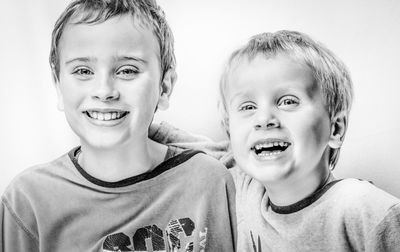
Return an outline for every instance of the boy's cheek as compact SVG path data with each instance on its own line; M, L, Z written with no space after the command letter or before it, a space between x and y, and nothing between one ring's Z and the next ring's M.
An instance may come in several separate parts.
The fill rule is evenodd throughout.
M248 131L249 126L247 121L241 118L234 116L232 117L230 117L228 121L229 123L229 128L231 136L239 136L247 133Z
M237 128L235 124L232 125L231 123L232 126L230 128L230 138L232 149L234 150L234 154L236 152L242 152L246 145L247 136L246 138L245 130L243 130L243 128L238 127Z
M64 111L64 101L62 93L60 86L60 83L58 82L56 83L55 84L56 91L57 97L57 109L60 111Z

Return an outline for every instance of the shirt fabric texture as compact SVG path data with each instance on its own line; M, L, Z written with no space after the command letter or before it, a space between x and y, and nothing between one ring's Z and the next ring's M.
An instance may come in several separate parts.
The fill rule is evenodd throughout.
M344 251L400 251L400 200L385 192L368 182L350 178L331 182L326 190L316 197L311 196L312 200L303 205L306 199L289 206L281 207L274 210L268 197L265 187L240 170L237 166L230 169L235 181L236 187L237 218L238 226L238 251L250 251L254 252L269 251Z
M176 155L171 146L168 152L172 157L167 159L150 172L116 182L105 182L92 177L81 168L75 158L79 147L49 163L33 167L23 172L12 181L1 198L0 213L0 252L19 251L111 251L225 251L230 252L235 249L236 231L236 222L234 204L235 190L232 178L223 166L217 160L197 151L185 151Z
M216 143L205 137L200 137L176 128L163 121L160 125L153 125L153 140L183 148L201 150L221 160L229 170L233 176L236 188L236 205L238 236L237 251L265 252L270 251L380 251L400 251L400 200L373 185L369 182L356 179L344 179L331 182L305 199L290 206L278 207L273 205L269 200L266 188L259 182L243 172L235 163L232 154L229 149L229 142L222 142Z

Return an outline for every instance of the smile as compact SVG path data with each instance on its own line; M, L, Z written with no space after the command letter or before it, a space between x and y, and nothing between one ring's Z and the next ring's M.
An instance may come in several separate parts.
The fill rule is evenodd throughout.
M268 142L259 143L254 145L251 149L257 156L264 157L271 157L276 156L280 154L286 150L291 144L291 143L283 141L266 141Z
M118 120L126 116L129 112L125 111L118 111L102 112L93 110L89 110L84 112L88 117L96 120L103 121L109 121Z

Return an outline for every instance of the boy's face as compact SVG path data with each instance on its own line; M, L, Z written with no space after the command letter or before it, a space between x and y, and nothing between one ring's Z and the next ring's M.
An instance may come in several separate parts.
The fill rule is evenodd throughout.
M267 59L264 55L259 55L249 62L246 58L232 71L226 93L226 98L228 106L229 128L232 148L235 159L240 167L247 173L266 185L280 182L286 179L298 179L304 176L315 175L321 173L321 169L328 167L328 157L331 129L329 116L325 107L320 87L314 79L311 70L306 66L292 60L289 56L282 54Z
M65 112L67 120L74 132L80 137L82 144L100 148L108 148L137 139L142 140L147 137L148 129L158 103L162 108L167 106L169 93L162 92L161 83L161 73L159 59L159 45L153 33L142 25L138 25L131 16L126 15L112 18L102 23L96 24L73 24L67 25L60 39L59 45L60 65L60 73L56 85L59 101L59 108ZM166 79L162 86L173 85Z

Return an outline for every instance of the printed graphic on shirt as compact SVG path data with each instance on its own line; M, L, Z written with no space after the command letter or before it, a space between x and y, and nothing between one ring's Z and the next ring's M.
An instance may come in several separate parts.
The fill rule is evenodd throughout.
M105 239L105 240L103 244L103 251L133 251L127 247L131 245L131 242L128 236L122 233L118 233L110 235Z
M199 251L204 251L206 246L207 236L207 228L203 231L199 231L199 239L195 239L196 230L195 223L189 218L181 218L183 219L172 220L168 223L163 232L161 228L156 225L151 225L134 230L131 240L127 234L121 233L112 234L106 237L105 241L103 243L103 252L114 251L156 252L190 252L194 251L195 244L195 240L199 240Z
M195 228L194 222L188 218L183 219L175 220L170 221L167 227L166 232L169 250L170 251L179 251L180 248L184 246L184 251L193 251L193 247L194 241L192 235Z

